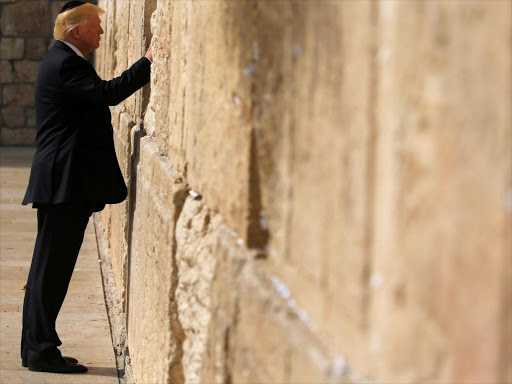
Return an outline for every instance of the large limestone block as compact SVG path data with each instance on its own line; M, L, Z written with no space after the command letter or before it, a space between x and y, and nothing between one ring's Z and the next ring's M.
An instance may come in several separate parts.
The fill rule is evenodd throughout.
M376 119L378 134L376 145L374 240L373 245L371 327L371 358L366 362L373 367L373 377L383 381L412 382L502 383L510 380L510 340L503 337L510 334L510 265L511 243L509 198L512 183L511 144L512 67L511 2L381 2L378 8L379 49L376 66Z
M189 196L184 205L176 225L176 265L178 272L178 283L175 294L177 317L183 331L184 337L182 345L182 363L184 380L188 383L200 383L201 370L204 363L205 352L212 307L211 302L211 288L214 277L217 262L213 251L215 247L217 233L221 219L220 215L215 215L200 201Z
M112 69L115 64L113 53L115 50L115 46L116 42L114 33L115 29L114 17L115 13L115 9L117 2L113 1L100 0L97 5L106 12L100 16L102 23L102 27L104 30L104 34L100 43L100 47L95 52L95 67L100 77L104 79L111 79L113 76L113 71Z
M368 223L371 194L371 88L372 84L371 61L372 34L371 1L348 2L327 1L320 4L308 2L259 3L253 15L254 22L252 84L252 124L254 128L251 156L250 210L253 222L268 228L269 238L267 248L273 271L287 281L298 303L331 338L342 353L353 355L361 351L362 335L367 294L363 278L368 266ZM246 47L241 54L249 50L248 42L242 39L238 44Z
M110 225L110 251L112 267L118 291L123 301L123 308L125 308L126 288L128 283L127 268L128 243L130 216L129 212L130 208L130 189L131 141L122 136L121 132L129 135L130 130L134 124L126 113L119 114L114 108L113 115L113 122L116 126L123 127L114 131L115 145L116 155L128 189L128 196L126 200L118 204L111 205L109 221Z
M129 65L138 60L144 55L143 51L145 47L144 36L144 15L145 1L131 0L127 2L130 7L129 11L128 26L128 43L126 55L128 59L128 65ZM127 99L124 104L131 115L137 117L141 115L141 111L137 108L139 104L140 96L142 91L138 91L134 96Z
M234 12L239 8L249 11L246 5L238 5L231 2L209 2L203 3L159 1L154 17L153 44L155 58L152 70L151 97L145 119L145 128L149 134L155 135L159 147L169 158L178 171L182 172L194 190L202 194L207 205L213 209L221 211L230 226L245 237L246 228L248 170L249 132L246 122L249 111L247 104L250 93L239 59L234 53L237 48L229 28L227 14ZM242 11L239 16L243 21L244 15ZM243 97L243 104L236 104Z
M217 263L212 288L212 312L202 378L201 382L214 382L219 383L228 381L244 383L258 382L279 383L287 382L308 383L314 382L331 383L352 382L353 378L343 357L336 353L324 335L311 321L308 315L297 305L286 284L264 267L264 261L256 258L257 252L246 250L225 228L218 233L215 251Z
M158 150L153 140L145 136L141 139L139 157L136 163L136 197L133 213L133 230L130 246L130 257L128 261L127 326L129 350L136 382L152 382L165 383L170 381L179 382L184 378L179 354L183 332L176 317L175 306L175 294L177 283L175 224L187 193L186 186Z
M114 8L115 15L113 21L114 33L114 37L116 41L115 50L110 54L113 54L114 64L113 70L114 72L114 76L119 76L128 66L128 49L131 44L129 32L129 23L130 7L133 1L130 0L126 1L117 1Z

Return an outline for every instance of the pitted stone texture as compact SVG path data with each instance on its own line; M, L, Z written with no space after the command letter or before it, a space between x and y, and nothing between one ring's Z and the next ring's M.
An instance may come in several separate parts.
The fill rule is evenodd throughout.
M254 259L256 253L245 249L238 244L236 239L224 228L218 232L214 252L217 262L214 281L211 289L212 301L212 314L208 342L202 374L201 382L212 382L216 383L229 382L252 383L256 382L295 383L310 383L314 382L331 383L354 382L344 358L335 352L328 341L294 302L294 297L284 283L267 271L261 261Z
M216 267L216 259L213 252L218 228L221 221L221 217L210 212L200 201L188 196L176 225L176 258L178 273L178 285L176 291L176 298L178 310L178 317L184 333L183 352L182 363L185 383L199 383L201 370L203 364L211 312L211 287Z
M121 2L100 1L98 5L106 12L101 16L105 27L105 31L100 47L96 52L96 65L99 75L106 80L118 76L132 64L141 58L145 53L149 42L148 31L149 17L156 5L153 0L140 1L136 0L129 0ZM122 103L122 110L126 111L131 119L135 124L140 125L143 112L143 106L147 104L148 91L146 87L136 92Z
M178 171L184 174L193 189L204 195L204 202L213 209L221 211L227 224L246 238L247 226L248 199L250 131L248 123L250 92L248 80L242 70L244 64L236 54L237 48L230 32L228 16L240 10L239 21L244 19L244 12L250 12L247 3L219 2L192 3L159 1L154 17L153 38L154 62L152 66L152 92L145 120L145 130L156 137L158 146L169 158ZM236 93L244 100L244 104L237 106L233 100ZM221 172L223 177L215 176Z
M151 365L141 346L147 346L149 357L161 340L143 338L141 331L164 324L165 364L172 367L172 375L157 367L158 378L180 381L196 375L201 360L201 382L268 382L274 380L344 380L342 355L353 371L374 381L413 382L510 382L511 299L510 253L511 127L511 2L299 2L178 2L159 0L152 21L153 42L152 93L142 128L153 138L132 141L132 157L138 171L126 165L126 129L118 113L114 115L118 155L125 176L132 178L134 216L133 242L128 246L131 274L126 274L131 293L127 295L132 327L130 343L137 347L134 369L140 379ZM179 282L180 269L161 256L169 253L176 211L174 181L182 176L202 197L204 208L219 215L232 234L238 234L237 245L226 245L235 259L252 259L246 246L266 250L265 271L257 280L251 273L237 279L224 275L223 252L214 251L219 276L213 277L211 317L207 326L207 312L196 320L187 315L190 297ZM125 69L140 46L139 26L131 26L142 5L128 2L107 2L107 47L97 55L104 73ZM283 283L304 322L278 316L267 281ZM184 305L184 316L175 302L164 316L155 306L167 301L147 287L165 274L173 280L163 290ZM187 343L187 326L200 323L209 330L204 359L196 354L203 329ZM136 124L142 102L133 99L120 106ZM148 161L143 148L151 142L157 156ZM119 247L115 230L107 230L112 247ZM179 172L179 176L162 172L162 163ZM176 250L176 259L187 252L192 243ZM301 333L303 324L314 324L316 331ZM287 335L281 346L272 343L280 333ZM149 313L155 321L138 318L136 312ZM184 278L194 275L194 269L186 264ZM266 329L249 322L260 318ZM495 331L487 338L489 323Z

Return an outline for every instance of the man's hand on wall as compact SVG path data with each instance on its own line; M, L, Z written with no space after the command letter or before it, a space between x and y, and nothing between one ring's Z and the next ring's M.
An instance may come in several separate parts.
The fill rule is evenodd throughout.
M153 61L152 50L151 46L150 44L149 48L146 53L145 56L146 57L152 62Z

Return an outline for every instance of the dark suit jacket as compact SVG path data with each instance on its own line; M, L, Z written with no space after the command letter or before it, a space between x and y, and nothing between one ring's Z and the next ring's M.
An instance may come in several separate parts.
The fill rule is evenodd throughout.
M150 61L144 56L118 77L108 82L100 79L93 67L64 43L57 41L41 63L36 79L35 88L35 103L37 132L36 139L37 148L33 160L28 187L22 204L37 203L55 204L72 202L85 203L96 207L96 211L101 210L107 202L111 204L121 202L127 197L127 189L115 153L110 111L108 106L118 104L150 81Z

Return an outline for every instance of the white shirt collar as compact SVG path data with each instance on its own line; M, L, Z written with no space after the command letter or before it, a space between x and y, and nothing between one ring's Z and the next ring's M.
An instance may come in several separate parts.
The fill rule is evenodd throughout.
M58 40L70 47L77 55L85 59L81 51L72 44L66 41L62 40Z

